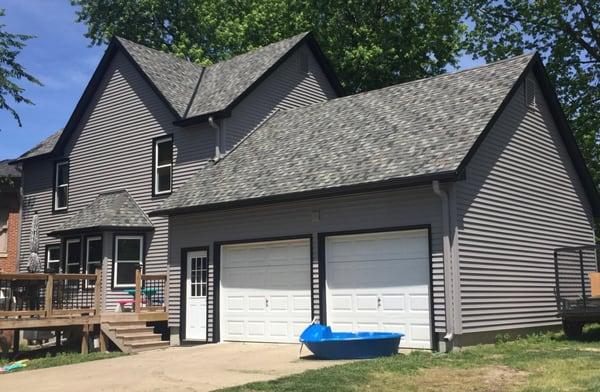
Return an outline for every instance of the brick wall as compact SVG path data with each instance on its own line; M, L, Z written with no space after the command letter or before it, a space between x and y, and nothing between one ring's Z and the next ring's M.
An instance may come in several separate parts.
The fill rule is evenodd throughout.
M7 272L17 272L17 252L19 244L18 238L19 232L19 213L18 208L12 208L9 212L8 222L7 257L0 257L0 271Z

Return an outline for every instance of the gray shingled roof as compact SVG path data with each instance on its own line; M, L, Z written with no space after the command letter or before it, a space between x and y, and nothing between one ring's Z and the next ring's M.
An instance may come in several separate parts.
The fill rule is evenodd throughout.
M180 116L183 117L191 99L195 88L202 72L203 67L175 56L140 45L122 38L117 39L133 59Z
M223 110L237 98L273 66L287 53L304 38L309 34L303 33L292 37L266 46L207 67L201 81L187 117L191 117L209 114Z
M31 158L40 155L46 154L52 152L55 146L63 131L63 129L60 129L45 139L37 145L31 149L22 154L18 159L19 160Z
M411 177L451 172L456 170L529 63L533 55L525 55L476 68L411 82L277 113L220 162L202 169L170 196L160 207L161 211L323 190Z
M99 194L89 205L75 213L72 217L64 221L62 225L48 235L53 235L62 234L69 232L83 230L123 228L134 228L142 230L153 230L153 225L148 217L126 190L118 190Z
M237 98L242 94L280 59L309 33L302 33L291 38L274 43L244 54L236 56L229 60L217 63L206 68L202 74L203 67L163 52L157 51L121 38L117 39L182 119L223 111ZM197 86L197 93L194 95Z
M0 160L0 177L21 177L21 173L15 165L11 165L8 163L12 160L8 159L6 160Z

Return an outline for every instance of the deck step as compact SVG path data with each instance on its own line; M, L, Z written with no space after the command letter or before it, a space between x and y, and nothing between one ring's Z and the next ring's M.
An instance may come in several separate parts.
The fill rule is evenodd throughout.
M134 342L149 341L161 341L161 335L152 333L153 334L149 334L145 333L143 334L139 334L135 333L137 334L125 334L117 336L123 340L125 344L129 344Z
M110 329L114 330L120 328L128 327L139 326L145 327L147 325L146 322L140 321L121 321L117 322L109 322L108 324Z
M149 350L160 349L169 347L169 341L164 341L158 340L160 341L143 341L139 342L127 343L128 346L130 346L133 352L137 352Z
M119 336L124 334L133 333L153 333L153 327L139 326L130 326L126 327L120 327L114 330L118 337Z

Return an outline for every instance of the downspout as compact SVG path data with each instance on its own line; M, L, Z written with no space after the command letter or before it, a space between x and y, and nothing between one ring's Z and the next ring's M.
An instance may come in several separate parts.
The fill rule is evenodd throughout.
M443 247L444 279L446 334L443 339L451 342L454 338L454 303L453 286L452 261L452 248L450 238L450 209L448 193L444 190L440 188L439 181L436 180L432 182L433 192L440 198L442 206L442 225Z
M220 160L221 156L221 128L215 121L213 116L209 116L208 121L209 126L215 129L215 154L214 161L217 162Z

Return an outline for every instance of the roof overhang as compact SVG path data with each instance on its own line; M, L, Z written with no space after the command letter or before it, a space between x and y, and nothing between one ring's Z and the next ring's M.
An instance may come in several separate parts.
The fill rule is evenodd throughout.
M46 234L50 237L63 237L71 235L75 235L87 233L95 233L108 231L113 232L147 232L154 231L154 227L142 226L91 226L89 227L72 229L58 230L52 231Z
M335 197L370 192L390 190L396 189L430 184L434 180L442 182L452 182L465 179L465 173L460 174L456 171L441 172L407 177L397 178L374 182L335 187L270 196L245 199L227 202L206 204L187 207L181 207L169 209L161 209L150 212L149 216L162 216L177 215L196 212L201 212L223 210L255 206L298 201L327 197Z

